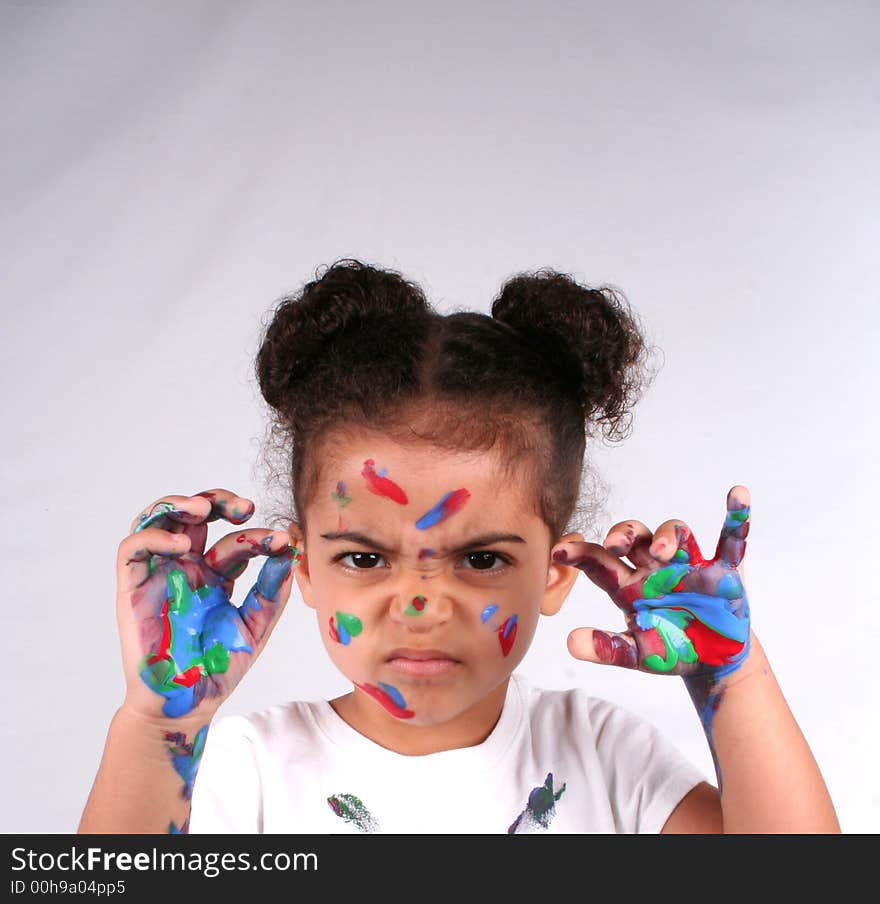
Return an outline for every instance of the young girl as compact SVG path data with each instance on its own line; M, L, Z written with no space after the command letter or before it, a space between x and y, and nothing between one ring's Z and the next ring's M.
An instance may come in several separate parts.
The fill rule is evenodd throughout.
M487 314L433 312L420 289L397 274L345 259L278 305L257 358L260 386L288 450L294 509L289 530L237 529L205 551L207 524L220 518L241 525L255 512L253 503L226 489L162 498L142 511L119 546L117 615L128 691L109 729L105 752L79 828L85 832L835 832L840 830L824 782L752 630L740 566L745 551L751 499L745 486L731 488L714 555L706 559L687 525L673 518L653 530L633 518L613 525L601 546L567 530L578 501L586 439L597 425L613 437L645 382L643 338L623 299L608 290L591 290L552 270L508 280ZM624 632L578 629L568 637L569 653L582 660L681 677L698 712L716 765L716 789L650 724L580 688L563 691L536 689L515 673L534 636L539 616L558 612L581 570L610 596L626 617ZM329 701L285 703L246 717L212 718L263 649L291 592L294 574L329 657L352 684L352 692ZM268 556L242 607L229 603L234 583L255 556Z

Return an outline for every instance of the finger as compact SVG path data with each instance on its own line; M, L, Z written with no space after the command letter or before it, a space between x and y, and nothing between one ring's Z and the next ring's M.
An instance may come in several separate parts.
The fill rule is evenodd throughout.
M253 515L255 508L254 502L246 497L241 497L227 489L217 488L217 489L202 491L195 495L209 499L211 503L211 511L205 520L211 522L223 518L234 524L240 524L245 522Z
M140 586L151 575L151 560L153 556L164 556L170 558L177 558L190 550L190 539L187 535L170 532L151 526L136 534L132 534L123 539L118 548L117 565L120 590L127 592Z
M660 525L654 535L648 554L653 558L654 562L663 565L672 562L688 562L692 564L702 564L704 560L692 531L687 524L680 519L671 519Z
M628 582L635 571L598 544L578 541L570 541L553 548L552 555L555 562L580 569L596 584L613 598L620 588Z
M198 498L173 494L164 496L143 510L131 523L130 533L137 533L151 527L156 526L166 531L181 532L186 524L194 524L202 522L210 511L210 503Z
M606 536L603 546L615 555L628 558L635 567L644 567L652 565L656 562L650 555L648 551L653 539L653 534L645 524L636 520L622 521L612 527Z
M266 559L255 583L239 609L241 617L251 634L255 645L259 645L267 639L290 595L293 571L301 562L302 554L299 548L287 545L285 551Z
M229 534L220 539L204 556L205 561L212 570L226 578L233 581L243 573L252 558L259 555L272 556L282 552L289 545L290 535L286 530L272 531L265 528L251 528Z
M750 492L746 486L738 485L730 489L727 498L727 514L715 554L715 560L734 567L740 565L744 556L750 525Z
M638 649L632 632L628 631L620 633L607 632L591 628L578 628L569 634L567 643L570 654L580 660L634 669L638 669Z

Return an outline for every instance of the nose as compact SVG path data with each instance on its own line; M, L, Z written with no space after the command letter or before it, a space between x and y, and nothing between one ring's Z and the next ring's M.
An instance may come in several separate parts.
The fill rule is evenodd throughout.
M452 601L443 590L439 582L429 581L415 581L409 580L403 585L393 600L390 613L392 620L417 633L428 631L450 619L453 611Z

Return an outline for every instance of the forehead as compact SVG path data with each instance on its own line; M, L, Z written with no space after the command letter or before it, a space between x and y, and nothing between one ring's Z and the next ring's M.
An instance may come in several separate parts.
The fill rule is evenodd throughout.
M338 481L345 483L345 493L363 504L358 507L376 506L386 518L393 513L415 521L449 494L465 488L471 496L455 516L456 527L463 529L485 526L488 515L495 522L500 518L522 518L533 514L534 507L525 473L508 469L498 450L467 452L445 450L424 442L398 442L383 435L364 431L349 431L335 435L322 445L314 505L333 507ZM406 494L407 504L389 506L382 496L371 491L367 483L375 483L367 476L370 472L389 480Z

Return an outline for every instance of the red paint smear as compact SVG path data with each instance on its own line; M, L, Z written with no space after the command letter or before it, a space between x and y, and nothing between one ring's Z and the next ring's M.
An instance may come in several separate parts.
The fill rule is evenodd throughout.
M516 638L518 622L514 622L506 638L504 633L511 618L508 618L498 630L498 636L504 658L508 655Z
M175 675L173 679L174 683L188 687L191 687L197 683L201 677L201 672L199 666L192 666L181 674Z
M457 512L463 507L471 495L467 489L462 488L453 492L444 502L441 517L437 523Z
M329 620L330 635L335 642L341 643L335 624L335 619L331 616Z
M415 597L412 601L413 608L420 612L424 610L427 600L421 600Z
M362 476L366 478L370 491L378 495L387 497L402 505L408 504L408 499L405 493L398 485L388 478L377 474L374 469L374 460L369 459L364 462L364 467L362 471Z
M245 541L246 538L244 534L237 536L236 541L237 543L241 543Z
M160 660L171 660L169 649L171 640L170 621L168 617L168 599L166 598L161 611L161 615L163 627L163 632L158 651L147 659L147 665L151 665Z
M693 644L700 662L709 665L722 665L731 662L736 655L741 652L745 645L744 643L725 637L702 623L698 619L694 619L685 629L685 633Z
M370 684L363 684L355 683L357 687L372 697L384 707L391 714L399 718L406 719L411 718L415 715L414 711L400 708L390 697L387 693L380 688Z

